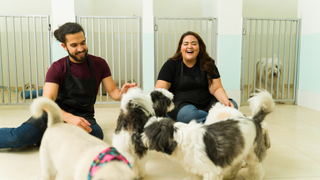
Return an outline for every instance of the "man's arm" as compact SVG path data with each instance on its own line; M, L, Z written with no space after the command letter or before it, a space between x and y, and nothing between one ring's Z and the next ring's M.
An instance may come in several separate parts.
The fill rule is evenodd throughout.
M112 99L117 100L115 101L120 101L123 93L126 93L129 88L133 87L137 87L136 83L126 83L122 86L121 90L118 89L112 77L110 76L107 77L102 80L102 82L103 86Z
M91 125L88 121L83 118L78 116L74 116L73 114L63 111L65 110L60 109L62 113L63 119L66 122L80 127L86 131L89 132L93 131L92 130L89 126ZM46 82L43 89L43 96L53 100L54 101L56 100L59 88L59 85L55 83L47 82Z

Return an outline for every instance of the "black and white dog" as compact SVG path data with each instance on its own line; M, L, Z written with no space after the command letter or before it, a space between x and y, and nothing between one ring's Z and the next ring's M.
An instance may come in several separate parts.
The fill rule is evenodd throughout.
M231 117L212 124L206 125L192 121L188 124L173 121L172 119L164 118L151 117L145 126L142 136L143 142L150 150L154 150L168 154L171 159L181 164L187 172L193 173L203 180L213 180L234 179L241 167L245 159L250 175L249 179L262 180L264 174L264 170L262 166L262 162L266 155L266 148L262 131L261 125L266 115L273 111L274 103L270 95L271 100L269 105L263 106L259 106L259 102L251 103L260 108L254 113L252 118L244 117Z
M153 108L157 117L166 117L167 112L169 112L174 109L173 96L173 94L167 90L163 88L160 88L156 89L149 94L153 103Z
M141 134L143 133L143 129L150 117L155 116L165 116L166 112L172 110L174 106L172 101L173 95L168 91L164 89L157 89L153 91L149 94L145 94L140 88L131 88L122 96L120 113L117 122L117 126L113 135L112 144L120 153L124 155L131 164L135 173L137 178L142 179L145 174L145 164L148 158L148 149L142 142Z

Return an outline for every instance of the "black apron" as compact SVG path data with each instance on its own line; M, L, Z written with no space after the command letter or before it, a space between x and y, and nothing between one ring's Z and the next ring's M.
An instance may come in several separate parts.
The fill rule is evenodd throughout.
M59 91L55 102L58 104L61 109L76 116L79 116L85 118L92 125L97 123L94 117L94 106L96 99L96 83L94 71L93 67L89 58L87 56L87 62L89 66L91 75L90 79L80 79L73 76L70 72L70 61L69 56L66 61L67 65L67 70L65 79L63 84ZM47 127L47 113L44 113L40 119L36 119L32 117L25 123L32 124L37 127L40 131L44 132Z
M168 112L168 114L172 119L176 119L178 113L183 106L190 104L194 105L194 106L200 110L208 111L210 109L211 105L217 102L217 100L209 91L209 87L208 81L206 75L204 71L200 70L201 73L199 77L194 78L190 76L184 76L183 74L184 64L182 59L181 61L181 68L180 81L178 86L173 92L174 96L174 100L175 109L170 112Z

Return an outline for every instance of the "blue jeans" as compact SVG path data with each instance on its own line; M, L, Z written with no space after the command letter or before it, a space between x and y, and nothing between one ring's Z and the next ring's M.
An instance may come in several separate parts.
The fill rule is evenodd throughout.
M16 128L0 128L0 149L5 148L17 148L35 144L41 141L43 134L38 128L33 125L25 123L22 124L22 125ZM90 133L90 134L100 139L103 139L103 132L101 128L98 124L96 124L89 126L93 129Z
M177 116L176 122L179 122L188 123L192 120L196 120L196 122L203 122L203 124L206 120L208 113L205 111L197 109L194 105L186 105L182 107L178 113ZM237 110L238 108L237 104L234 100L230 99L229 99L231 103L233 103L234 106Z

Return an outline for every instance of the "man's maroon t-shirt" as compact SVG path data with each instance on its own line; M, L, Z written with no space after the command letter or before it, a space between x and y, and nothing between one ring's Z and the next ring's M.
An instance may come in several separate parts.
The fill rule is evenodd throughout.
M66 61L68 56L67 56L53 63L49 69L46 75L46 82L48 82L55 83L59 85L59 91L63 84L66 76ZM91 55L88 54L88 58L89 58L94 70L96 82L96 87L98 93L100 82L105 78L111 76L111 72L109 67L106 61L102 58ZM89 79L91 76L89 66L87 60L83 61L85 62L79 63L74 63L70 60L70 73L77 78L82 79Z

